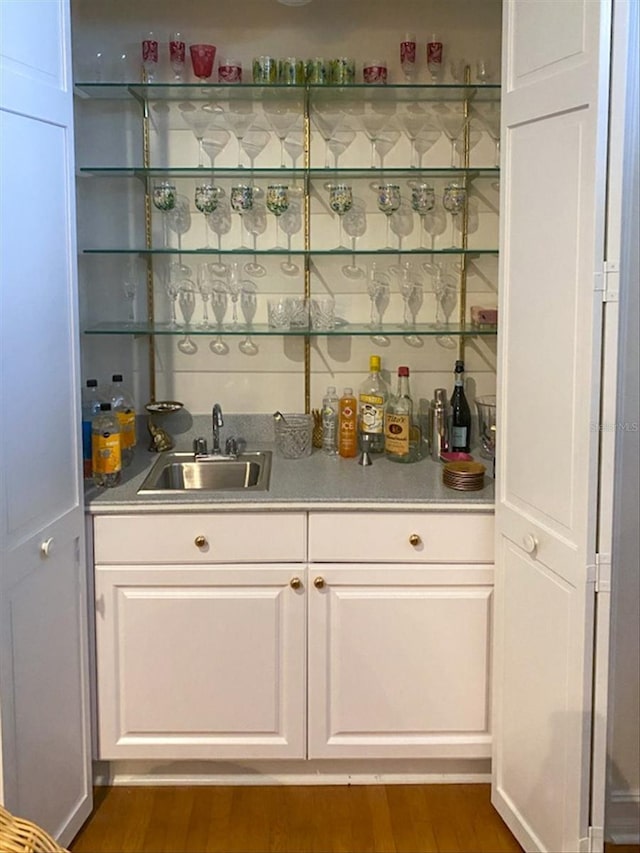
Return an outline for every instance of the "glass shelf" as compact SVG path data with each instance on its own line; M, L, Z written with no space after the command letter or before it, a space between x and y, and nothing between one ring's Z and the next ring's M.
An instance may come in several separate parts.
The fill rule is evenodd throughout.
M83 330L85 335L105 335L196 336L216 336L220 334L226 336L317 337L362 336L382 335L390 337L399 337L412 335L421 336L495 336L498 327L451 324L447 327L437 326L432 323L417 324L413 327L407 328L392 323L373 329L367 324L354 324L339 320L334 330L319 330L299 328L293 329L274 329L265 324L256 324L250 327L238 325L232 328L224 327L220 330L214 326L207 328L183 326L172 327L167 324L129 323L125 322L104 322Z
M90 255L103 254L111 255L126 254L152 255L161 256L198 255L250 256L255 255L263 257L296 256L338 257L354 256L388 256L445 255L465 255L471 258L486 255L497 255L499 250L495 248L451 248L430 250L425 248L407 249L358 249L354 251L350 249L290 249L285 248L273 249L259 249L255 251L251 248L233 249L223 249L219 251L214 248L183 249L145 248L84 248L81 253Z
M446 179L465 178L472 180L479 178L497 178L500 171L498 167L473 167L468 169L445 167L403 168L399 167L354 169L348 168L333 169L329 168L294 169L288 167L250 168L204 167L136 167L106 166L104 167L81 167L79 171L81 176L102 177L136 177L141 179L170 176L190 178L207 177L239 179L240 178L279 178L286 177L302 182L307 173L312 180L325 180L330 177L338 181L374 178L383 176L385 180L393 177L419 180L421 176Z
M77 82L73 88L77 96L83 98L120 100L132 97L141 102L152 100L171 101L226 101L230 100L260 102L271 99L287 99L298 102L307 97L311 105L349 101L354 95L359 100L391 103L414 102L442 102L461 101L467 98L477 102L499 102L501 88L499 84L474 85L450 84L389 84L382 86L358 83L342 86L316 85L291 85L273 84L268 86L253 84L224 85L196 83L85 82Z

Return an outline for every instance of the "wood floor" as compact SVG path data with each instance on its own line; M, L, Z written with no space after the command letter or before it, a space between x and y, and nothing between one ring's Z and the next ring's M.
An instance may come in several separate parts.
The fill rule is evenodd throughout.
M272 853L434 853L521 853L521 849L491 805L489 784L462 785L290 786L178 787L120 787L96 789L94 813L70 847L72 853Z

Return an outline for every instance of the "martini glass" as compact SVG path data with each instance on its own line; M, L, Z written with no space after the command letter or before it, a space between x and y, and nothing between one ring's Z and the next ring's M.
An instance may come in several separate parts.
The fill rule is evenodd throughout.
M455 231L455 219L464 209L467 199L467 191L465 187L459 184L452 182L445 187L443 195L443 207L451 214L452 224L452 244L450 248L456 250Z
M212 291L211 296L212 308L216 322L218 334L209 345L212 352L217 355L226 355L229 351L229 346L222 340L221 333L223 329L223 322L227 311L228 303L228 295L225 289L217 288Z
M451 167L456 168L456 140L460 137L464 130L466 119L461 108L445 108L440 114L439 119L441 128L451 143Z
M356 243L357 239L365 234L367 226L366 217L366 206L364 201L360 198L354 197L352 207L344 216L342 220L343 228L344 232L350 237L351 241L352 258L350 264L342 265L342 271L345 276L350 279L359 279L366 276L366 271L356 263Z
M210 110L205 110L203 106L197 107L191 103L180 103L179 108L182 119L192 132L198 143L198 168L204 168L204 150L203 143L206 132L210 127L213 121L214 115Z
M257 261L257 237L265 232L267 225L266 208L264 203L254 201L252 209L243 214L243 222L248 233L251 235L253 244L253 259L244 265L244 271L252 276L259 277L266 275L267 269Z
M175 185L167 181L161 181L154 184L152 196L153 203L156 208L164 214L162 218L163 226L163 237L164 249L168 248L168 227L167 214L175 207L177 195Z
M500 165L500 113L496 104L484 104L480 113L480 118L482 125L486 130L493 142L495 150L494 163L496 167Z
M228 198L222 198L214 212L206 216L206 220L208 225L217 236L217 250L219 254L222 250L221 242L223 236L230 232L232 225L230 204ZM217 275L224 275L226 272L226 265L219 260L213 263L212 268Z
M243 140L255 120L255 115L250 105L243 104L232 106L230 103L228 111L225 114L226 121L237 139L238 145L238 168L243 168L241 155L243 151Z
M429 126L426 126L419 134L414 141L414 147L418 157L418 169L422 169L424 154L432 148L440 138L442 131Z
M287 185L281 184L273 184L268 186L266 197L266 207L276 218L276 244L273 249L278 249L282 248L280 245L279 233L280 229L279 223L280 217L289 207L289 189Z
M331 141L344 119L344 114L342 110L337 110L333 108L321 109L316 109L312 114L312 118L326 146L325 163L325 168L330 168L329 158L331 152L329 146Z
M384 160L387 155L395 146L398 142L401 136L401 132L387 129L383 129L377 136L373 144L374 148L378 155L380 162L380 169L384 170Z
M424 128L427 121L427 114L419 107L415 106L411 106L404 112L400 114L398 118L400 125L411 144L412 148L412 157L411 168L416 168L417 164L417 152L415 146L416 139Z
M360 119L365 134L371 145L371 168L375 168L375 159L376 149L375 144L377 139L388 120L387 114L376 112L371 110L364 113Z
M220 129L215 129L208 132L202 143L203 148L210 160L211 168L213 173L216 158L226 147L231 139L231 135L228 131Z
M210 183L202 184L196 186L195 191L194 201L196 209L205 215L205 220L206 242L205 249L210 250L209 235L209 229L207 223L206 216L215 212L217 208L219 200L224 194L224 190Z
M386 249L394 249L390 244L390 218L393 213L399 209L401 203L400 186L393 184L387 183L375 185L377 192L377 205L379 210L385 214L387 224Z
M355 131L349 130L337 130L329 140L327 144L329 149L333 155L334 159L334 168L337 169L339 164L339 158L350 146L356 140L356 135Z
M255 160L266 147L270 139L270 135L266 131L254 129L246 132L240 143L240 147L246 154L249 160L251 170L253 171Z
M300 271L300 267L292 261L291 250L291 244L292 236L300 231L302 227L301 200L294 194L291 188L289 192L290 200L289 209L283 213L280 218L280 227L287 237L287 248L288 254L286 259L281 262L280 267L285 274L291 276L297 275Z
M292 167L295 171L297 162L300 157L304 152L303 135L302 131L294 130L289 132L283 143L284 148L291 158L292 162Z
M435 192L432 186L425 183L415 183L411 182L411 208L420 216L421 222L420 248L425 248L423 243L424 224L423 219L435 206Z
M352 207L353 203L353 198L352 187L344 183L326 184L329 194L329 206L333 212L338 215L339 225L339 242L335 249L340 250L348 248L344 243L343 239L342 218Z
M285 159L285 150L284 143L287 136L291 132L298 121L298 113L290 109L289 105L284 103L271 104L270 103L263 106L265 114L280 142L281 156L280 168L286 168Z

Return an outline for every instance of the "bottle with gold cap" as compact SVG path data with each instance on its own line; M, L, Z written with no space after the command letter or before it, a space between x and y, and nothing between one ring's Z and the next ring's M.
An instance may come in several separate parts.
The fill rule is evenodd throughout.
M368 448L370 452L381 453L385 451L384 417L389 391L387 384L380 374L381 363L379 355L371 355L369 361L369 374L359 388L358 403L358 435L368 434Z

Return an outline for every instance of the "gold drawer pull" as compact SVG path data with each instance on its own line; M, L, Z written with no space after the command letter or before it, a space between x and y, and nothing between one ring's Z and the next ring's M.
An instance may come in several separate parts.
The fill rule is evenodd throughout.
M414 533L409 536L409 542L412 546L417 547L417 546L422 544L422 540L420 536L418 534Z
M206 537L202 535L197 535L194 541L194 544L199 548L201 548L207 545L207 541Z
M290 581L290 587L293 589L298 589L302 587L302 582L300 578L298 577L293 577Z
M325 581L323 577L319 576L314 579L314 586L318 589L322 589L325 585Z

